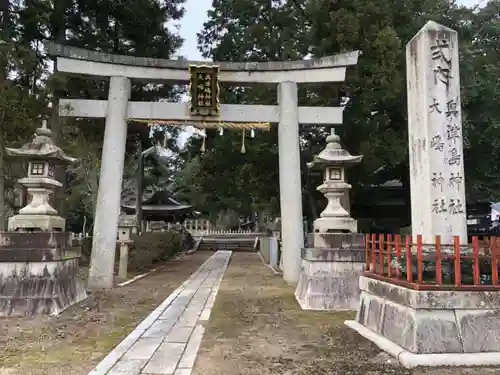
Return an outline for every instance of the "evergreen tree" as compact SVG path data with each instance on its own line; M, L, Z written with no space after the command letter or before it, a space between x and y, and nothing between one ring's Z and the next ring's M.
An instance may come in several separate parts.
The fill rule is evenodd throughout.
M305 38L306 24L303 11L298 5L302 1L241 1L215 0L208 14L209 18L198 36L199 45L204 57L219 61L279 61L284 59L297 60L307 55L309 48ZM207 140L207 151L200 159L202 175L197 180L207 196L211 197L209 206L205 209L212 212L234 210L245 216L253 216L254 211L263 210L277 215L279 205L277 132L275 126L270 133L256 132L255 138L249 138L246 133L246 154L240 154L242 139L242 132L228 131L222 136L217 136L215 132L209 132ZM230 104L276 104L277 99L276 87L231 87L223 86L221 92L222 102ZM195 139L193 152L200 146Z
M350 171L350 179L354 187L354 201L371 199L363 194L364 186L395 180L401 181L409 198L407 121L405 66L405 45L426 22L432 19L458 31L461 43L462 98L466 139L466 178L468 195L475 199L500 197L498 186L500 167L490 150L498 150L498 121L500 114L494 106L498 97L497 40L494 36L498 29L498 0L491 1L486 7L479 9L460 7L453 1L392 0L381 3L373 0L333 1L328 0L268 1L242 1L214 0L208 19L199 35L199 44L204 56L218 60L241 61L263 61L301 58L308 54L318 57L356 50L363 52L357 67L348 69L346 81L341 87L333 85L320 85L299 92L299 101L308 98L307 105L339 105L342 97L349 98L345 106L344 123L339 129L344 146L352 153L364 154L364 163ZM214 163L212 154L225 155L224 160L234 146L217 138L206 156L201 159L203 175L198 181L204 191L211 192L217 177L224 187L216 199L221 202L231 202L229 195L234 193L242 166L230 174L226 166ZM276 138L270 147L263 147L270 151L240 162L266 167L266 173L253 172L253 187L267 187L268 176L272 175L274 191L277 195L277 170L271 171L276 165ZM238 89L237 93L229 89L223 99L225 103L276 103L274 90ZM302 131L302 158L309 159L324 146L324 128ZM303 177L303 191L309 195L309 201L318 201L319 196L310 193L319 182L319 176L312 176L312 182ZM313 207L305 207L304 211L310 215L314 213ZM257 147L257 141L249 147ZM270 198L261 195L263 201ZM305 168L301 168L305 178Z
M9 163L6 163L5 144L18 145L32 135L33 126L37 118L37 112L43 108L37 100L32 85L25 83L23 72L32 71L36 65L36 57L33 50L25 46L20 40L21 27L17 21L20 8L19 2L3 2L0 14L0 230L5 230L7 215L11 210L13 202L13 187L14 183Z
M78 121L72 119L60 120L58 114L58 99L65 96L92 99L107 99L108 84L104 81L80 78L69 78L57 73L46 76L51 60L43 52L43 42L47 39L58 43L105 52L157 58L170 58L182 44L181 38L167 28L167 22L180 20L183 15L185 0L126 0L122 1L96 0L85 2L70 0L15 0L8 3L8 12L2 12L2 41L8 41L9 46L15 44L15 52L23 51L30 59L9 58L2 75L2 86L10 71L16 73L11 81L38 104L35 111L37 116L50 116L54 139L75 156L83 160L84 170L77 170L69 193L81 196L96 196L97 184L88 182L98 180L99 161L104 130L104 120ZM169 85L133 83L132 100L177 100L182 90ZM136 143L138 138L147 148L151 143L147 126L129 126L127 153L131 155L136 151ZM29 137L18 131L19 121L2 121L2 130L21 136L25 142ZM171 129L168 145L176 152L178 129ZM90 205L85 210L87 216L92 216L94 208ZM8 103L9 114L15 113L14 106ZM36 120L29 120L31 127L39 125ZM68 203L82 201L77 198L67 200ZM0 58L5 60L6 55L2 54ZM6 144L13 140L7 137ZM70 211L72 207L66 207L65 211ZM4 128L7 123L10 129Z
M500 109L498 105L500 98L500 69L498 62L500 55L500 43L498 36L500 29L500 0L489 1L483 8L475 8L474 13L462 31L461 66L462 104L465 141L464 146L466 189L467 197L476 200L483 200L496 201L500 200Z

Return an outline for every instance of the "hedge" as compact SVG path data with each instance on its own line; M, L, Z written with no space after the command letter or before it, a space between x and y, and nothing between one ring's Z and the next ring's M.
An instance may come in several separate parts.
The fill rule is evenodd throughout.
M143 271L152 268L159 262L165 261L178 252L184 250L188 250L192 248L194 243L192 236L187 231L179 230L173 230L165 232L146 232L141 235L132 235L133 242L129 248L129 256L128 271ZM88 261L90 257L92 245L92 237L85 237L82 242L82 262ZM116 250L115 262L118 263L119 259L119 245L117 245Z
M148 269L159 262L166 260L181 250L182 240L182 236L180 232L169 231L167 232L147 232L140 235L133 235L132 238L133 242L130 246L129 251L129 256L128 271L143 271Z

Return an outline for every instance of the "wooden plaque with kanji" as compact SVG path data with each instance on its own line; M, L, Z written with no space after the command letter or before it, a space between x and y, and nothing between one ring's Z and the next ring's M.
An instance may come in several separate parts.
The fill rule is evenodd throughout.
M220 111L219 98L219 66L199 66L191 65L189 66L190 82L190 114L196 116L218 116Z

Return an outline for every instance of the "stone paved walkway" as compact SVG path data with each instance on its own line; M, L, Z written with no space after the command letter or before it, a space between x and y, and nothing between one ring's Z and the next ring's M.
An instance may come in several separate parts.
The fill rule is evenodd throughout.
M208 320L221 282L231 256L231 251L218 251L210 258L187 280L177 289L155 310L126 338L87 375L190 375L195 361L202 338L204 329L200 322Z

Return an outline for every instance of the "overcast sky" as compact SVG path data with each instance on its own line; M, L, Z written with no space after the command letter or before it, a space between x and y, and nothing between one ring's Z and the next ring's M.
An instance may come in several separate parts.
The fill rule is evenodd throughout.
M203 60L197 49L197 44L196 35L202 28L203 22L205 22L207 18L207 12L211 5L213 0L187 0L186 13L181 23L180 30L181 35L184 39L184 45L179 54L190 60ZM486 2L484 0L458 0L459 5L460 4L472 5Z

